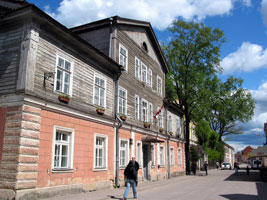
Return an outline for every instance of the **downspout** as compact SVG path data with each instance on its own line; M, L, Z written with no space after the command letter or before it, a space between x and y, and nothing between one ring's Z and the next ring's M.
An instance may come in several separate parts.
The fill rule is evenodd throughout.
M119 78L122 72L118 73L116 78L115 81L115 86L114 109L115 129L116 127L115 142L115 185L116 187L120 187L119 180L119 130L122 126L122 121L118 115L118 96ZM112 48L113 30L113 19L112 17L108 19L110 20L109 27L109 32L110 30L109 37L109 57L113 59L115 62L114 52L112 56Z
M110 29L109 44L109 57L112 58L112 50L111 52L112 46L112 37L113 29L112 31L113 27L112 28L113 24L113 18L108 19L110 20L110 24L109 25Z
M169 143L170 137L168 133L169 132L168 121L168 103L165 108L165 119L166 127L167 143L167 178L170 179L170 164L169 153L170 155L169 150Z
M116 139L116 151L115 158L116 162L115 169L115 185L116 187L120 187L119 178L119 130L122 126L123 125L123 121L120 118L118 114L118 94L119 82L119 78L121 74L121 71L116 78L115 83L115 101L114 106L115 114L114 118L115 117Z

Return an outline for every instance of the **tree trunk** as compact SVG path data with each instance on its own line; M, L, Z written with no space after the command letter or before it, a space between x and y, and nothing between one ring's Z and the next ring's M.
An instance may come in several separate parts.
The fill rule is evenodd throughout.
M186 174L189 175L190 175L191 171L190 162L190 137L189 139L190 133L190 120L186 112L185 114L185 125L186 137L185 150L186 166Z

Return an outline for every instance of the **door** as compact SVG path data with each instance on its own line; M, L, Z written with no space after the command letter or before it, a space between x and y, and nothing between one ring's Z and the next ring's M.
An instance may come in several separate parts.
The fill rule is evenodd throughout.
M148 180L149 176L149 172L147 171L149 171L148 166L149 157L148 156L148 144L144 144L142 145L143 155L143 175L145 180Z

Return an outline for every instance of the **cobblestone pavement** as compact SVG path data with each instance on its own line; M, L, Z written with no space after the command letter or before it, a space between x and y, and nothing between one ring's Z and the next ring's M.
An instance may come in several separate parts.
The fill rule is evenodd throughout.
M146 182L139 184L137 189L138 193L138 199L141 200L192 200L196 199L199 200L261 200L267 200L267 183L260 181L259 175L258 171L251 171L249 176L247 175L245 170L239 170L238 174L234 174L234 170L209 170L209 176L204 175L204 172L198 172L196 176L191 175L189 176L183 176L166 180L151 182ZM110 200L114 199L121 200L125 188L121 188L119 189L109 189L68 196L53 198L48 199L50 200ZM129 193L129 199L133 199L132 192L131 190Z

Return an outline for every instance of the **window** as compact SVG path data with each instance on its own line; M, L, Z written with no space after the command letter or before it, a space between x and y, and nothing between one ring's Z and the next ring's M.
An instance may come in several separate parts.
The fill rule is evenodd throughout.
M128 69L128 50L121 44L119 44L119 64L123 66L127 72Z
M56 91L70 95L71 95L71 89L72 71L72 63L69 61L59 56L57 56L56 69L55 87L55 89Z
M137 95L135 95L135 119L138 120L139 120L139 108L140 110L139 105L139 96Z
M159 164L162 165L166 164L165 163L164 149L164 147L162 146L160 146L160 160Z
M136 153L136 158L137 162L141 165L142 161L142 146L141 142L137 142Z
M147 66L146 65L142 63L141 77L141 81L144 83L148 82L147 81Z
M181 149L178 149L178 165L181 166L182 164L182 154Z
M157 90L158 94L162 95L162 80L158 75L157 80Z
M177 135L181 133L180 119L178 116L176 119L176 133Z
M151 154L152 166L155 166L155 145L153 144L151 144Z
M124 88L119 87L119 91L117 92L119 92L118 97L119 95L118 102L119 100L118 105L118 112L121 114L127 115L127 90L123 89Z
M152 71L153 70L149 69L148 78L148 83L149 87L153 88L152 87Z
M142 116L142 121L147 122L148 122L148 102L146 100L142 99L142 114L141 118Z
M158 115L158 119L157 117L158 121L158 126L161 128L163 128L163 116L162 112L164 111L161 111ZM160 108L159 106L157 110L160 110Z
M54 139L53 152L54 152L53 159L53 169L70 169L72 168L73 152L73 145L74 131L71 129L67 129L63 128L55 127L54 135Z
M95 150L94 155L95 159L94 166L95 169L105 169L107 166L107 154L108 156L107 149L107 140L108 140L107 136L97 135L95 135Z
M121 140L120 143L120 167L126 167L128 163L128 141L124 140Z
M93 102L94 104L99 106L101 107L105 107L106 91L106 80L102 78L98 77L100 76L95 75L94 78L94 102Z
M141 64L140 60L136 57L135 58L135 78L140 79L141 68Z
M173 165L171 166L175 165L174 154L174 148L170 148L170 165Z
M168 131L172 131L172 116L170 114L168 117Z
M148 122L152 124L153 120L153 107L152 103L149 103L148 112Z

